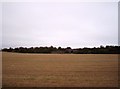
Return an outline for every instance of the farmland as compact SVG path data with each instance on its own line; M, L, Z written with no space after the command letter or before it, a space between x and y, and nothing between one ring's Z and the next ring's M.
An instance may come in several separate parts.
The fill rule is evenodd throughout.
M118 55L116 54L35 54L19 53L15 53L3 52L2 55L2 59L3 79L2 84L3 82L3 87L117 87L118 85Z

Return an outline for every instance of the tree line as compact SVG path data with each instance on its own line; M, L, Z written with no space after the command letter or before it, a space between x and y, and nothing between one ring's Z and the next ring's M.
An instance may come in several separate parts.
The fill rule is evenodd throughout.
M56 48L56 47L51 46L49 47L31 47L29 48L25 47L11 48L12 47L8 48L3 48L2 51L5 52L10 52L25 53L48 53L53 54L51 53L66 54L120 54L120 46L105 46L104 48L104 46L89 48L85 47L83 48L79 48L73 49L70 47L64 48L60 47Z

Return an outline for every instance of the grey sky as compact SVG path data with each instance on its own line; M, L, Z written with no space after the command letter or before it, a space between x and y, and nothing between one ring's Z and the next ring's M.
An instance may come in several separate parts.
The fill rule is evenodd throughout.
M116 2L101 2L95 3L96 2L67 3L33 3L35 2L28 3L22 2L24 3L18 2L20 3L3 3L2 6L2 20L3 28L2 41L3 39L2 46L5 47L18 47L22 46L26 47L37 46L50 46L52 45L58 47L58 46L65 47L69 46L73 48L84 47L90 47L104 45L118 45L118 3Z

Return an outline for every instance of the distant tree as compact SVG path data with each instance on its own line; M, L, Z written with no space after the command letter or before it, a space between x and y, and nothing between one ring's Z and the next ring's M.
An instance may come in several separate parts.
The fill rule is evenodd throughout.
M11 48L6 48L2 49L2 51L11 52L27 53L67 53L71 54L69 53L78 54L120 54L120 46L108 46L108 45L105 47L101 46L96 48L97 47L91 48L83 48L73 49L70 47L64 48L58 47L58 50L57 48L52 46L48 47L36 47L32 48L34 47L27 48L21 47L17 48L13 48L9 47Z
M66 49L71 49L71 47L67 47Z
M100 48L104 48L103 44L102 46L101 44Z
M65 53L72 53L73 52L71 48L72 47L68 47L65 49Z
M61 50L63 48L59 47L58 46L58 50Z

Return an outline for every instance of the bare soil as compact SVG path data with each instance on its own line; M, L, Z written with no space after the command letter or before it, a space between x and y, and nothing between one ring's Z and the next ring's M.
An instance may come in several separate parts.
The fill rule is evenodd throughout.
M3 87L117 87L118 85L118 55L116 54L29 54L15 53L11 53L3 52L2 55L2 66L3 72L2 70L3 76L3 82L2 80Z

